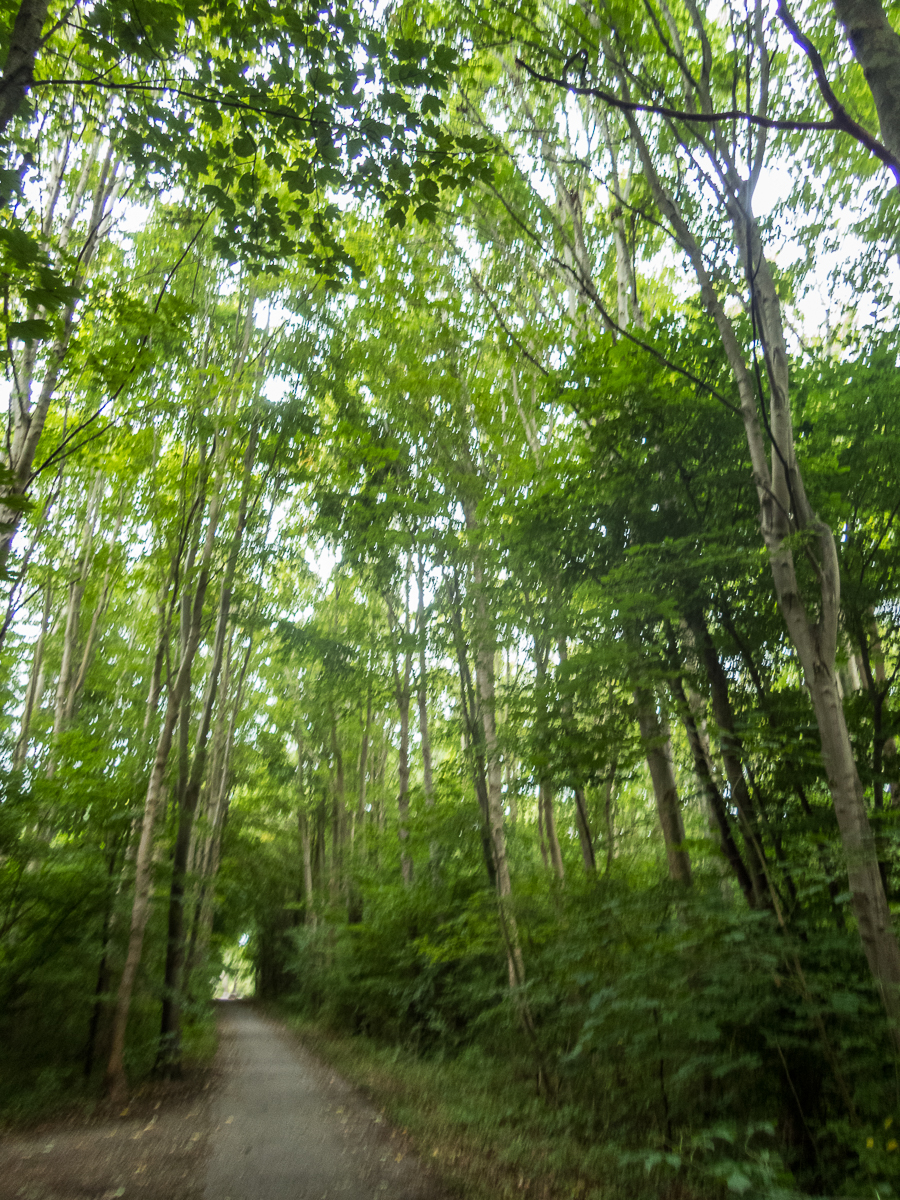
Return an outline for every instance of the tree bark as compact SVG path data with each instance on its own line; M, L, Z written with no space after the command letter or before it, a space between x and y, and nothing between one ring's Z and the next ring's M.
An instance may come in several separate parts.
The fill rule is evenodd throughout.
M417 583L418 587L417 628L419 647L419 669L417 685L417 693L423 772L423 787L426 806L432 807L434 803L434 792L432 772L432 756L428 715L428 696L426 663L427 633L425 619L424 596L424 560L420 554L418 562Z
M413 864L406 845L409 838L409 778L410 774L409 753L409 739L411 654L408 649L404 654L402 675L398 672L395 662L395 676L397 681L396 694L400 718L400 736L398 750L398 835L401 845L401 873L404 883L408 886L412 881Z
M50 625L51 586L47 583L44 590L44 602L40 634L36 643L22 717L19 737L15 745L12 764L14 770L21 770L24 766L27 756L30 737L30 728L35 706L40 703L44 685L44 669L43 658L45 645Z
M488 829L494 865L501 927L506 945L510 987L516 989L525 983L524 963L516 917L512 906L511 883L503 818L502 769L495 717L494 661L496 645L494 628L488 610L487 585L480 548L475 547L473 557L474 621L473 652L474 656L477 717L482 732L486 770ZM467 529L471 535L476 535L480 527L472 502L465 499L463 506ZM532 1029L531 1017L526 1007L521 1013L527 1028Z
M573 791L576 809L576 825L584 868L589 874L596 871L596 858L587 807L585 791L581 780L576 778ZM571 703L567 700L562 704L563 721L570 739L575 735L575 726ZM562 637L558 644L560 674L563 673L567 659L567 639Z
M17 114L33 81L35 59L40 48L43 29L49 6L49 0L22 0L14 22L10 44L0 83L0 135L4 132L9 124Z
M549 858L549 866L561 883L566 875L556 827L553 802L553 783L545 779L539 785L539 804L543 818L542 822L547 843Z
M412 652L408 639L410 635L409 594L409 582L407 576L406 597L406 625L401 625L396 616L390 596L385 596L392 639L391 660L395 697L400 718L400 736L398 750L398 835L401 846L401 874L405 885L412 883L413 865L406 846L409 836L409 781L410 773L409 750L412 656ZM402 670L401 665L401 642L404 634L407 640L402 656Z
M313 879L311 844L309 821L309 816L305 809L300 808L298 812L298 829L300 837L305 910L304 911L305 923L314 931L317 925L317 915L315 909L315 899Z
M745 844L756 904L768 903L770 884L756 806L750 792L744 769L743 745L735 730L735 720L729 694L728 681L705 621L700 612L689 616L688 623L710 685L713 714L718 731L719 747L729 786L731 799L738 812L738 818Z
M759 503L760 529L768 554L778 605L803 671L818 726L821 754L846 858L853 911L868 964L882 996L894 1052L900 1054L900 953L881 877L877 853L842 705L835 664L840 612L840 568L832 530L812 511L796 457L790 400L789 363L778 293L751 207L752 187L762 163L765 138L759 138L750 185L742 178L724 143L719 138L710 153L746 278L755 329L762 347L769 390L769 409L764 437L754 374L747 365L738 335L708 269L699 243L676 202L658 174L651 150L632 111L623 113L641 157L645 178L658 208L685 253L696 276L703 302L715 323L735 381ZM791 538L806 533L805 551L813 563L817 587L805 598L796 569ZM618 75L624 100L630 99L629 83L611 46L605 41L606 56ZM711 98L701 89L698 97L701 107L710 112ZM771 442L771 463L766 451Z
M900 37L889 21L880 0L833 0L834 11L846 34L852 51L862 69L874 99L879 121L882 142L896 159L900 159Z
M328 867L329 887L332 903L337 904L339 895L345 882L343 868L344 846L344 833L346 814L344 761L340 741L337 719L332 709L331 714L331 744L333 763L332 836L329 845L329 860Z
M668 723L664 713L658 711L656 698L649 688L637 688L634 693L638 722L652 784L667 857L670 879L688 888L692 883L690 857L684 846L685 836L674 766Z
M241 709L244 686L254 644L252 635L248 641L230 709L219 755L217 776L211 781L209 809L209 831L200 867L201 887L195 908L184 978L189 980L194 966L205 955L212 929L214 892L214 883L218 870L222 836L227 818L231 788L231 763L237 719Z
M557 833L553 806L554 792L552 780L547 775L539 779L538 794L538 822L542 853L546 865L550 868L560 881L564 880L565 870ZM544 697L547 678L548 652L535 635L534 642L534 657L538 686L538 713L537 718L540 736L546 737L548 720L547 707ZM546 838L546 850L544 844Z
M178 827L172 865L164 987L159 1048L156 1066L170 1076L179 1076L181 1069L181 1010L185 953L184 915L186 875L195 816L206 767L208 742L224 653L234 583L247 517L247 509L256 445L255 428L249 440L244 459L244 474L238 511L220 590L217 618L207 685L195 740L195 748L184 792L180 799Z
M80 665L68 692L63 716L66 725L71 723L85 682L90 665L101 619L106 610L109 600L112 569L112 554L120 533L124 518L124 506L121 506L116 526L108 544L108 557L99 596L92 615L91 621L82 651Z
M163 784L175 729L193 661L201 636L203 610L220 508L219 496L214 496L210 509L205 544L194 595L190 634L175 681L169 694L149 781L135 865L135 885L128 944L122 976L119 985L113 1023L110 1057L106 1073L107 1091L114 1103L123 1103L127 1097L127 1079L124 1060L126 1033L134 986L141 957L145 930L149 915L152 881L154 828L163 797Z
M55 748L67 722L67 716L74 708L74 698L70 698L72 687L71 677L77 649L82 601L91 569L99 493L102 487L102 477L98 474L88 496L87 507L82 528L80 551L75 566L74 577L70 579L63 639L62 656L55 697L53 732L53 749L47 770L48 778L55 773Z
M19 497L26 494L31 482L31 473L38 447L63 369L65 360L75 328L75 317L78 301L77 297L67 303L59 318L59 332L54 343L46 351L40 388L36 397L33 393L35 359L33 351L28 351L22 372L14 372L11 405L14 414L11 431L7 435L6 465L12 475L12 483L4 487L4 496ZM112 207L121 181L111 142L95 189L88 229L71 282L76 290L80 290L87 276L101 239L109 232ZM21 520L21 508L5 506L0 495L0 570L6 569L12 544ZM73 202L59 237L60 249L64 248L80 204L80 195ZM88 163L96 157L100 143L99 136L88 151L84 175L86 184Z

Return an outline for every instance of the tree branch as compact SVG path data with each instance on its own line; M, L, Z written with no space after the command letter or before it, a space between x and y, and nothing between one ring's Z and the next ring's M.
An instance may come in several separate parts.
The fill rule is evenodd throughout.
M802 49L809 59L818 88L826 104L834 116L833 127L849 134L887 166L893 175L896 183L900 188L900 160L861 125L850 116L835 94L827 78L823 61L817 49L800 29L784 0L778 0L777 15L790 34L795 43Z
M791 32L794 39L810 58L819 88L833 115L832 120L800 120L773 118L737 109L708 112L689 112L667 106L623 99L599 87L573 83L569 80L540 72L518 57L515 63L533 78L576 94L596 98L624 112L645 112L688 123L714 126L717 122L740 120L765 129L795 132L813 131L820 132L834 131L848 133L889 168L900 188L900 161L860 125L851 118L834 94L825 76L821 58L790 17L783 0L779 0L778 15Z

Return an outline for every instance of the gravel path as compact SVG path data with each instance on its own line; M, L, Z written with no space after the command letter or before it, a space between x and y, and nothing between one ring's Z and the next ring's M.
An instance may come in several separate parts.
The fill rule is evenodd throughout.
M210 1200L443 1200L447 1197L424 1166L406 1154L404 1145L360 1095L296 1043L282 1028L241 1004L222 1004L220 1010L220 1053L217 1063L223 1079L212 1101L210 1147L204 1198Z

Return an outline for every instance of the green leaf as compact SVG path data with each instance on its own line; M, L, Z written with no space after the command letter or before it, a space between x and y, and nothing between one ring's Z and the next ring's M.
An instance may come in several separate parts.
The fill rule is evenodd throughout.
M248 131L243 130L233 142L232 147L235 154L240 158L248 158L253 156L257 150L257 142Z
M53 327L48 321L41 319L30 319L10 322L8 328L9 338L16 340L20 340L30 345L35 342L52 336Z
M745 1192L752 1186L752 1182L740 1168L735 1168L727 1177L726 1182L729 1190L741 1194Z

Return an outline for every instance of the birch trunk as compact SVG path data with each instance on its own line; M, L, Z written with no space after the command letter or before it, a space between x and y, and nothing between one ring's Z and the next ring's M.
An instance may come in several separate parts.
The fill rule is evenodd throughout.
M238 716L240 712L245 681L254 643L251 635L248 642L227 720L227 725L218 759L218 770L210 789L209 822L210 827L200 867L201 881L200 891L194 913L185 973L185 977L189 979L195 964L205 956L212 930L214 891L214 883L218 870L222 836L227 818L231 788L231 759Z
M300 837L305 910L304 911L305 923L314 931L317 923L313 877L310 827L304 783L303 761L304 749L302 738L298 730L297 739L298 768L297 773L298 799L298 830Z
M434 803L434 794L432 770L432 756L428 715L428 696L426 663L427 633L425 619L424 596L424 560L419 555L417 581L418 587L417 628L419 647L419 672L417 686L417 693L423 772L423 787L426 807L432 807Z
M408 649L404 655L402 676L398 676L397 697L400 719L400 736L398 750L398 811L399 821L398 834L401 845L401 873L404 884L410 885L412 881L413 865L407 847L409 836L409 778L410 774L409 755L409 735L411 690L410 686L411 672L411 654Z
M34 63L41 45L42 33L49 6L49 0L22 0L15 18L2 78L0 82L0 135L4 132L18 112L33 81Z
M576 825L584 868L589 874L596 871L596 859L587 807L585 791L581 780L576 778L573 793L576 810ZM571 702L567 699L562 707L563 721L568 737L572 739L575 733L575 725ZM560 677L564 673L567 660L567 642L565 637L559 639L558 648Z
M512 905L512 893L503 817L502 768L495 716L495 634L488 607L487 586L480 549L475 547L473 557L474 623L473 651L475 664L475 681L478 722L482 730L486 772L488 829L496 876L496 885L501 926L506 946L509 983L514 990L525 983L524 962L516 917ZM463 506L467 529L471 535L477 534L480 527L471 501L465 501ZM527 1008L521 1007L521 1014L530 1031L533 1025Z
M463 750L471 756L474 787L481 815L480 835L486 872L492 889L497 890L497 875L490 831L487 774L484 750L484 731L477 718L477 702L466 655L466 645L462 628L462 616L456 591L447 579L449 595L451 624L459 671L461 704L464 722L463 737Z
M114 1103L124 1103L128 1086L124 1060L126 1033L134 986L142 952L144 935L149 914L152 882L154 828L162 800L164 778L176 725L194 657L201 637L203 610L220 507L219 497L215 495L211 504L204 548L195 590L189 639L168 699L147 789L140 838L136 855L134 894L128 944L122 976L119 985L113 1022L110 1057L106 1073L106 1088Z
M538 802L539 831L543 860L560 881L564 880L565 871L557 833L553 806L554 794L553 783L550 778L544 777L539 779ZM548 652L535 636L534 641L534 659L540 696L538 720L542 736L546 736L546 729L548 718L543 694L547 679ZM543 845L546 838L546 851Z
M256 445L255 429L250 437L244 459L244 475L238 511L220 590L218 610L208 680L196 735L194 754L183 794L180 798L178 827L172 866L163 1002L157 1067L174 1076L181 1072L181 1010L185 953L184 932L185 883L195 816L205 773L209 737L223 659L235 577L247 518L247 509ZM190 682L185 687L185 708Z
M22 717L19 737L16 743L13 756L13 770L20 770L25 766L30 738L30 728L35 706L40 703L44 685L44 649L50 625L51 588L49 582L44 588L44 602L40 634L36 643Z
M741 176L725 142L718 137L708 151L746 278L755 331L763 348L769 407L764 436L754 373L748 367L738 334L707 267L699 242L657 170L653 155L633 112L623 115L640 156L646 181L659 211L669 225L695 273L703 301L717 328L735 382L759 504L761 534L768 553L778 605L804 674L820 737L820 751L840 833L848 875L851 905L869 967L881 994L894 1053L900 1054L900 952L880 872L878 856L840 696L836 662L840 609L840 569L833 532L815 513L808 500L796 455L790 400L789 365L779 297L751 206L752 192L764 159L765 137L759 137L749 180ZM805 596L797 574L791 538L805 534L804 550L813 564L815 584ZM630 86L614 49L604 38L604 52L619 80L623 99L631 100ZM712 101L703 80L693 83L700 108L712 112ZM767 52L762 44L759 63L765 82L768 70Z
M12 481L0 497L0 571L7 569L11 547L21 520L21 509L15 504L8 506L3 503L4 495L17 499L27 493L38 448L63 370L74 331L78 297L68 303L58 318L58 334L52 345L47 347L40 374L40 386L35 396L35 349L27 349L18 370L14 371L11 401L11 428L7 433L5 464L12 476ZM94 191L93 202L84 241L70 283L79 292L88 275L99 245L111 228L113 205L122 180L111 143L106 143L106 154ZM101 150L101 141L96 137L86 150L84 170L57 238L60 250L65 248L79 210L88 178ZM39 7L25 0L19 13ZM0 91L0 115L4 100ZM39 315L44 311L38 308L31 315Z
M634 693L639 727L652 784L667 857L670 879L688 888L693 882L689 855L684 846L685 835L674 765L668 722L664 714L658 711L656 698L648 688L637 688Z
M844 29L854 55L862 68L876 105L882 141L895 159L900 160L900 37L891 24L880 0L832 0L834 12Z

